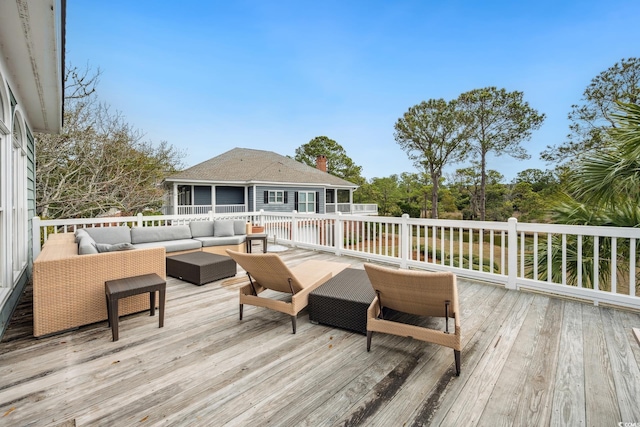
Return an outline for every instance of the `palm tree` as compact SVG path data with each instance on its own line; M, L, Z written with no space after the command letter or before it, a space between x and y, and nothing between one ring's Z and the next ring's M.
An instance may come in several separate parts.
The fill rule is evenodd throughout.
M610 129L612 144L604 149L586 156L579 162L572 174L569 189L571 193L552 207L552 216L555 223L564 224L627 227L640 227L640 105L618 102L619 111L615 116L616 126ZM567 284L577 285L578 270L582 269L583 286L593 288L594 259L588 254L593 254L594 238L584 236L582 243L582 265L578 266L577 251L577 238L569 235L566 242ZM599 257L598 261L599 283L603 284L602 289L607 289L610 277L611 239L601 238L598 243ZM561 236L552 236L552 249L551 253L552 279L560 283L562 256ZM547 279L547 243L544 239L539 242L538 252L545 254L537 259L539 278L543 280ZM619 242L617 249L618 260L617 267L620 274L628 269L629 247ZM533 267L533 256L528 256L525 265L530 271ZM640 253L640 242L636 242L636 253Z

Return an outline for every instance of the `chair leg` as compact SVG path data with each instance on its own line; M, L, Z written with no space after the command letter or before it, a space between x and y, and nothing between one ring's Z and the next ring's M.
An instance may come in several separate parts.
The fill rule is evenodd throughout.
M295 316L291 316L292 324L293 334L296 334L297 318L297 316L293 315Z
M243 316L243 304L239 304L239 319L242 320Z
M461 354L459 350L454 350L454 355L456 372L456 376L459 376L460 374L461 362Z
M368 353L370 351L372 335L372 331L367 331L367 349Z

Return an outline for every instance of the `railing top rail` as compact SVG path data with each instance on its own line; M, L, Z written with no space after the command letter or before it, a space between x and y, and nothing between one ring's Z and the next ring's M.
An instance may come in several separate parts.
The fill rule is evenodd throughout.
M557 234L568 234L588 236L612 237L627 238L635 238L640 239L640 228L630 227L589 226L582 225L549 224L533 223L517 223L517 230L524 232L533 232Z
M474 229L493 230L506 231L508 226L507 222L476 221L460 220L431 219L429 218L409 218L408 223L412 225L424 225L451 228Z

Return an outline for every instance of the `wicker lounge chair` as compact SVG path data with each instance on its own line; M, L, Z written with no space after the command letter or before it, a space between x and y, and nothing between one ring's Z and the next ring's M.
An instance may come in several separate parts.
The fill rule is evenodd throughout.
M408 337L452 348L454 352L456 375L460 374L461 331L457 288L455 275L447 272L429 272L409 270L399 270L382 267L371 264L365 264L365 269L377 296L369 307L367 314L367 351L370 351L372 332L378 332ZM419 316L440 317L446 317L445 331L439 331L425 327L408 324L382 318L384 308ZM454 318L454 331L449 331L449 316Z
M243 305L248 304L271 309L291 315L293 333L296 334L296 326L297 314L307 306L309 293L349 266L349 264L325 261L307 261L290 269L277 254L269 253L263 253L249 254L227 250L228 254L246 271L250 282L240 289L240 298L239 315L241 321L243 316ZM285 300L260 296L261 293L267 289L290 295Z

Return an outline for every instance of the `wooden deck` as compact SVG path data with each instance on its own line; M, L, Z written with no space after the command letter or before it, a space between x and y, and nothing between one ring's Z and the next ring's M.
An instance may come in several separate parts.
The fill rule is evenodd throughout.
M120 319L120 340L114 343L105 322L39 340L31 336L30 298L27 292L0 346L0 425L23 426L235 425L240 426L280 425L285 426L363 425L386 426L442 425L446 426L559 425L615 426L619 422L640 423L640 348L631 329L640 326L640 314L537 295L459 279L459 286L463 340L461 377L453 375L453 350L394 336L374 335L371 353L367 353L365 336L308 322L306 310L299 315L297 335L292 334L289 316L247 305L243 322L238 320L238 280L228 279L198 287L172 278L168 279L165 327L159 329L157 319L142 313ZM280 254L290 266L311 258L338 260L362 269L362 260L292 249Z

